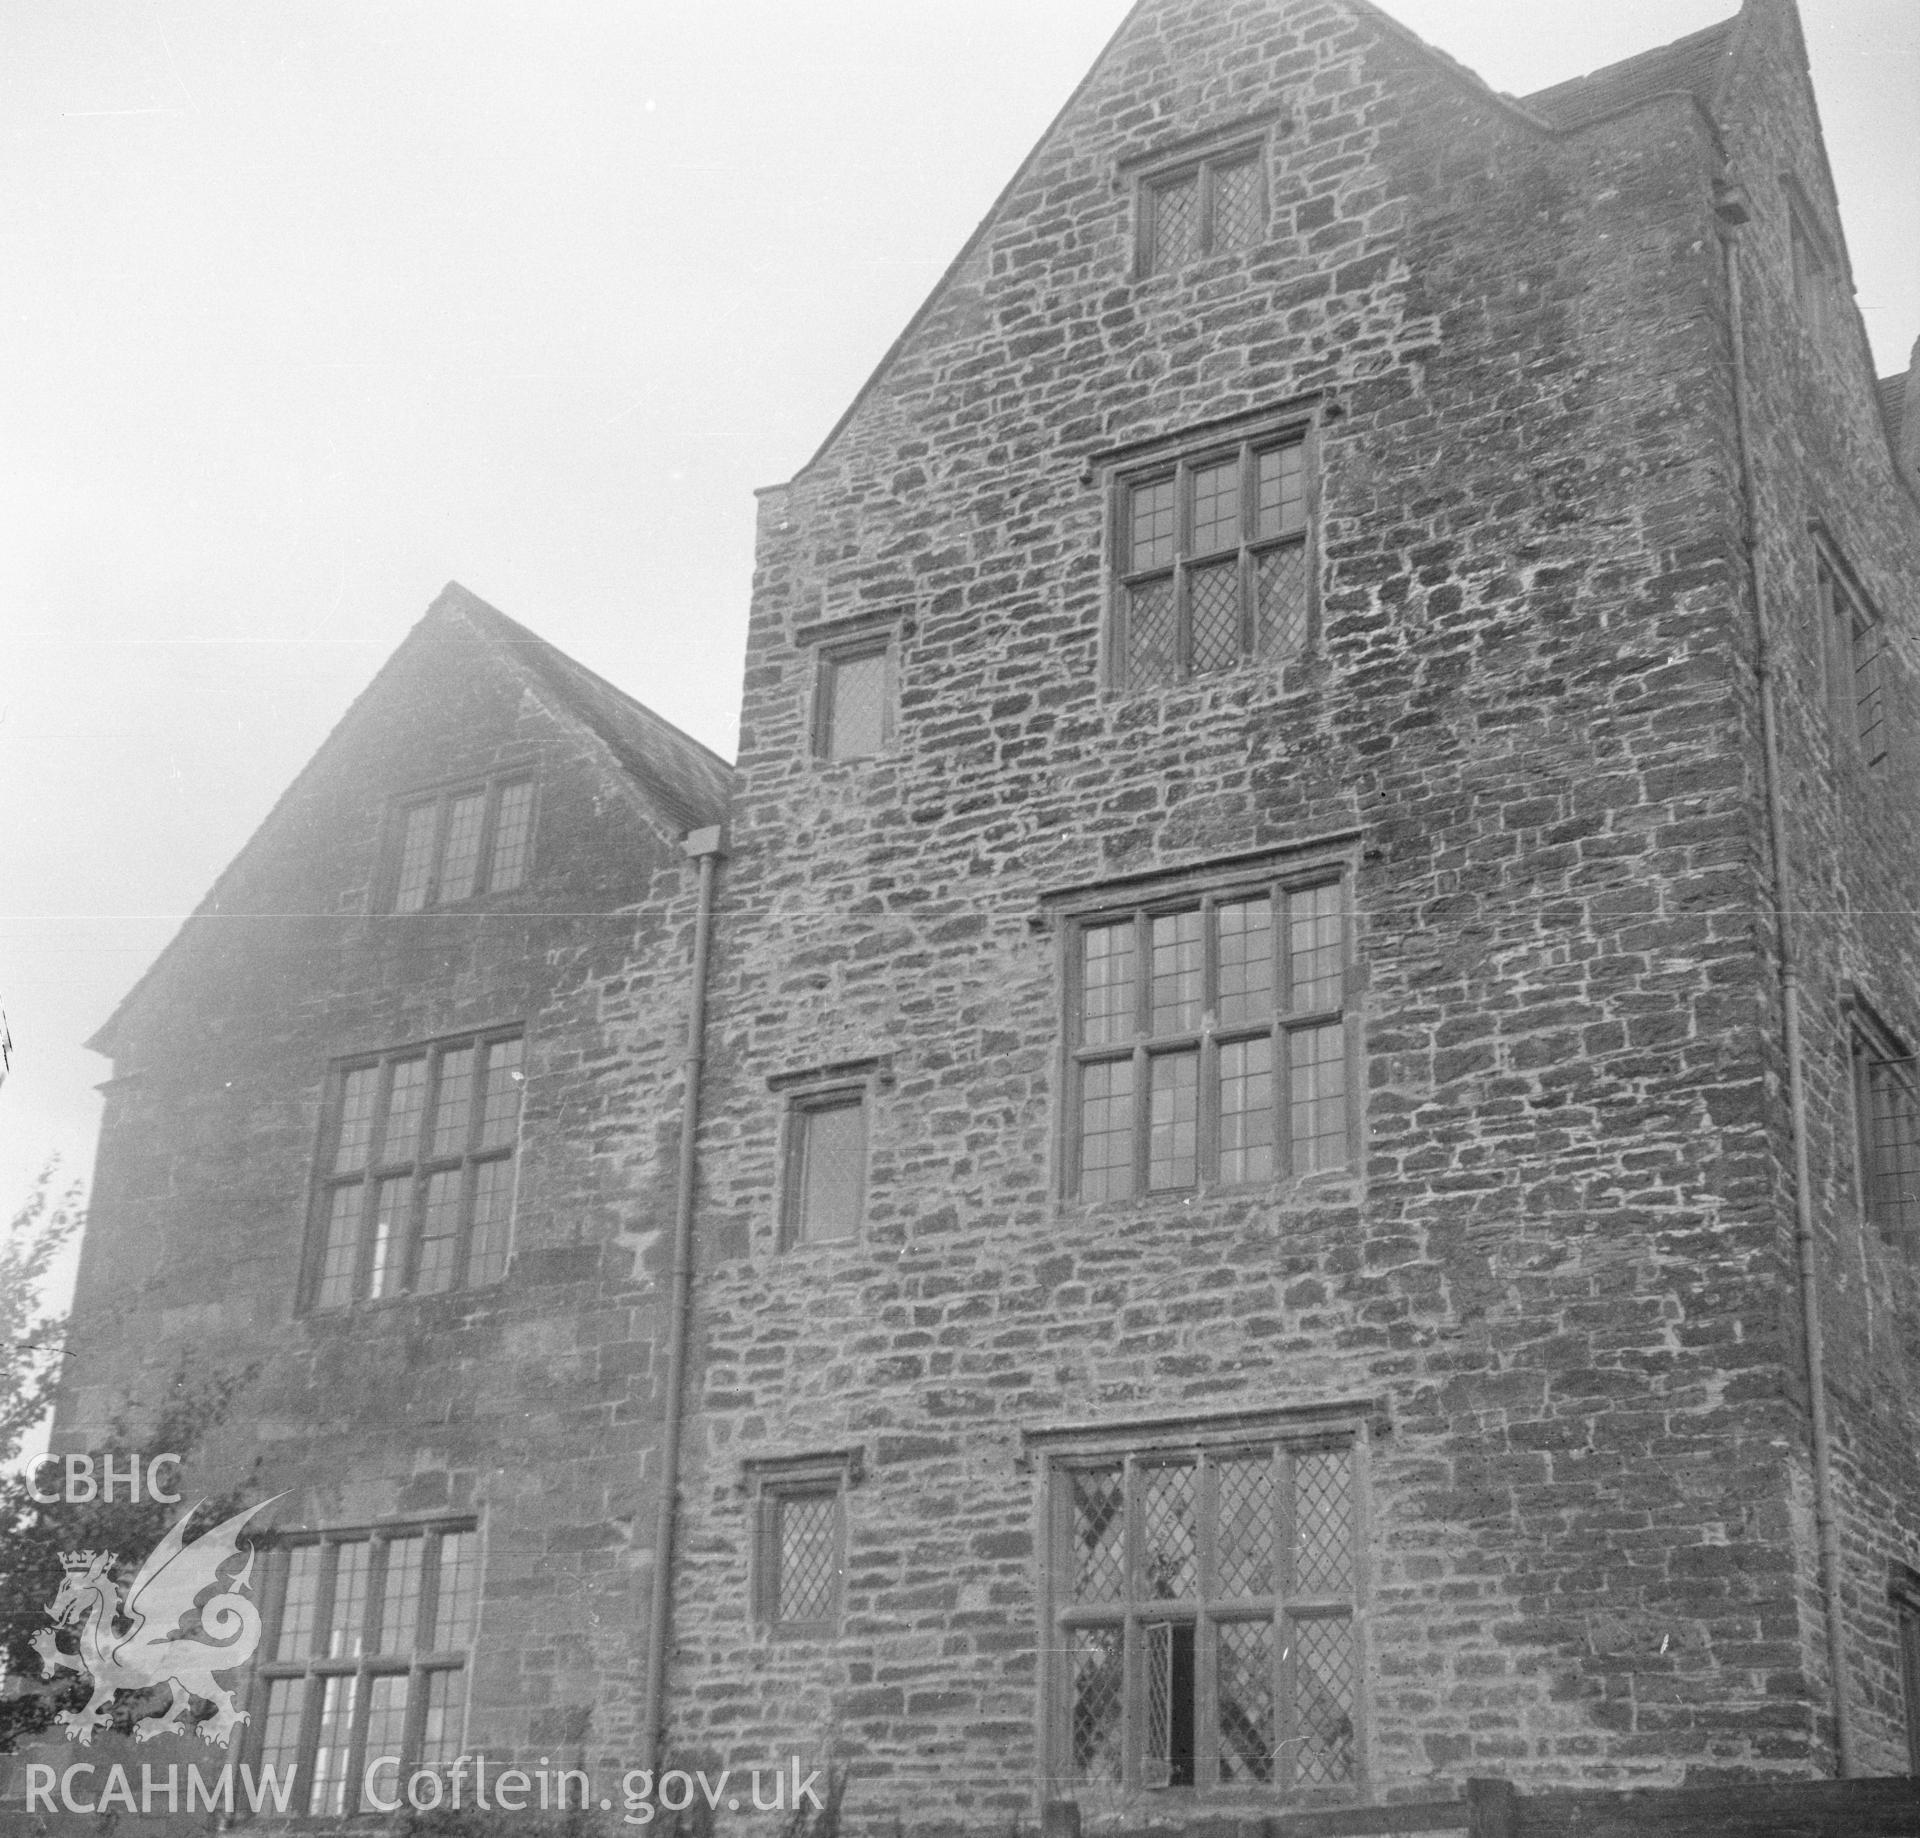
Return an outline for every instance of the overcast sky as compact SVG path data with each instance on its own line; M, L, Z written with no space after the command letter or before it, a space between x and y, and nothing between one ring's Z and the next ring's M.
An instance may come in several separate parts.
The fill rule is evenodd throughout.
M756 487L786 478L808 457L1117 25L1127 0L626 0L626 4L301 0L5 0L0 17L0 998L11 1020L15 1069L0 1095L0 1203L10 1210L50 1152L87 1171L104 1062L82 1048L445 581L456 578L722 752L733 751ZM1920 323L1920 6L1913 0L1804 0L1808 37L1863 310L1883 374L1901 368ZM1507 91L1525 92L1712 23L1734 0L1388 0L1389 11Z

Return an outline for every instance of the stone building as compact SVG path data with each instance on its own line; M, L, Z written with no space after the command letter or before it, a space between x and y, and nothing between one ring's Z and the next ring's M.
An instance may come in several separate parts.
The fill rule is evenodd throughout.
M76 1333L101 1362L61 1421L75 1447L133 1368L216 1331L260 1370L226 1432L290 1503L269 1584L296 1642L260 1670L256 1740L342 1780L389 1726L419 1755L564 1749L583 1765L836 1754L863 1814L985 1829L1069 1800L1090 1820L1447 1796L1470 1774L1541 1786L1907 1772L1920 1718L1920 802L1920 372L1874 380L1791 0L1525 99L1504 98L1362 0L1142 0L813 460L762 498L739 762L726 768L510 623L450 590L99 1042L116 1064ZM326 1658L328 1622L471 1566L480 1624L425 1670ZM431 1110L456 1058L525 1075L510 1160L475 1093L454 1223L436 1235ZM524 885L436 887L462 821L497 858L517 785L537 802ZM379 1220L387 1181L419 1208L404 1265ZM369 1134L400 1105L420 1147L384 1160Z

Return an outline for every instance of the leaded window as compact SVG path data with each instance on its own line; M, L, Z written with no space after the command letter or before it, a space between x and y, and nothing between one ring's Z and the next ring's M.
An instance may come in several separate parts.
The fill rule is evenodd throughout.
M1242 145L1140 179L1138 264L1141 274L1168 273L1204 256L1225 254L1253 247L1266 238L1268 217L1267 194L1260 148Z
M522 1084L523 1039L515 1033L491 1033L405 1049L338 1066L330 1085L308 1279L312 1308L332 1309L407 1293L426 1294L499 1282L507 1265Z
M1104 1200L1151 1192L1249 1184L1346 1168L1354 1156L1346 994L1348 950L1342 883L1326 876L1298 881L1263 880L1082 917L1072 933L1070 1187L1081 1199Z
M513 890L525 884L531 869L535 784L523 773L447 790L403 802L397 809L389 877L390 910L405 913L458 904L482 895Z
M256 1765L294 1773L296 1809L307 1817L337 1816L375 1809L363 1796L369 1764L393 1758L376 1778L375 1792L388 1800L415 1768L447 1768L461 1752L468 1672L480 1598L479 1532L468 1524L377 1528L288 1541L271 1553L267 1569L261 1654L255 1668L252 1743Z
M1863 1011L1855 1015L1853 1038L1858 1184L1866 1215L1887 1239L1909 1253L1920 1256L1920 1062L1902 1050L1879 1024Z
M1817 576L1824 641L1835 661L1836 720L1843 721L1850 732L1860 762L1869 767L1879 766L1889 751L1884 628L1878 616L1823 555L1818 561Z
M1309 443L1298 428L1281 434L1215 446L1125 473L1117 479L1114 517L1116 585L1113 652L1116 675L1126 688L1150 687L1230 670L1251 659L1288 657L1305 650L1311 637Z
M789 1111L784 1239L789 1244L823 1242L857 1237L863 1216L867 1149L865 1088L810 1091L794 1098Z
M815 720L815 749L818 756L831 762L874 756L886 750L892 734L892 654L889 640L880 639L822 649L819 656Z
M777 1634L816 1636L836 1632L842 1615L845 1560L845 1495L860 1466L857 1451L832 1455L751 1465L756 1515L753 1560L753 1593L755 1618Z
M1311 1796L1346 1797L1358 1781L1360 1540L1355 1435L1350 1428L1288 1439L1213 1437L1184 1446L1175 1439L1130 1450L1056 1453L1049 1461L1047 1548L1053 1630L1049 1690L1050 1794L1084 1789L1259 1788Z

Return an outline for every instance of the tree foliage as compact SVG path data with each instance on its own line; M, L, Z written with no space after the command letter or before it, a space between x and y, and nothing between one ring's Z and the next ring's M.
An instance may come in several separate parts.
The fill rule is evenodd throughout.
M65 1338L66 1321L43 1313L37 1296L52 1260L82 1224L77 1192L54 1193L51 1169L0 1239L0 1468L9 1470L0 1479L0 1660L7 1686L0 1698L0 1753L51 1724L56 1712L85 1703L89 1689L70 1673L45 1683L32 1639L49 1626L47 1610L62 1584L64 1551L86 1549L115 1552L113 1573L125 1588L143 1560L185 1508L146 1497L84 1500L35 1501L20 1451L51 1407ZM123 1403L101 1441L89 1450L98 1466L107 1455L124 1474L130 1457L172 1452L188 1458L221 1419L246 1375L193 1375L183 1368L174 1374L158 1404ZM204 1503L195 1513L190 1536L238 1510L247 1495L241 1488ZM126 1728L166 1693L130 1696L114 1708L114 1727ZM70 1632L59 1640L63 1650L75 1650Z

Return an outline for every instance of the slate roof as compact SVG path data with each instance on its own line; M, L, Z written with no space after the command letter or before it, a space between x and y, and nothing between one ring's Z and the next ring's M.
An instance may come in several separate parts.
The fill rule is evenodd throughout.
M1580 126L1664 92L1691 91L1710 111L1717 82L1729 59L1736 20L1731 18L1680 39L1520 98L1524 107L1562 129Z
M732 768L719 756L530 630L451 582L429 612L458 616L492 644L507 649L521 669L598 737L663 814L690 830L723 822L731 789Z
M636 783L643 796L670 822L692 831L724 822L734 773L725 760L529 630L455 583L448 583L400 649L431 637L434 622L459 621L484 643L507 652L518 674L592 732ZM90 1050L111 1056L119 1026L202 915L220 912L222 893L239 864L279 816L318 761L348 731L375 685L368 686L287 788L209 892L86 1044Z

